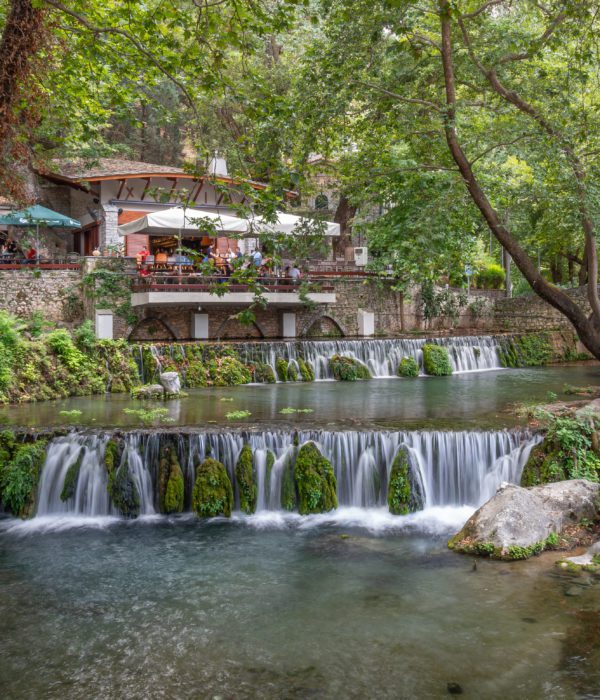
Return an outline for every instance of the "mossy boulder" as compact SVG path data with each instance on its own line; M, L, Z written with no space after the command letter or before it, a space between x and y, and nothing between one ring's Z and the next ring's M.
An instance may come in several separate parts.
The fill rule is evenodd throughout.
M288 382L288 361L282 358L276 358L276 371L279 381L284 382Z
M330 365L331 371L335 379L339 381L353 381L365 379L370 379L371 375L368 368L363 364L354 358L340 355L335 355L330 358Z
M549 333L544 332L538 333L530 333L512 337L504 338L500 341L498 352L501 365L508 368L535 366L541 366L551 362L554 358L555 353Z
M224 465L211 457L207 457L196 469L196 480L192 495L192 506L195 513L200 517L211 517L220 516L230 517L233 507L233 489Z
M85 452L85 447L80 447L76 460L70 465L65 476L60 497L62 501L66 501L73 497L76 491L80 470Z
M298 381L298 370L296 365L294 362L290 362L288 366L287 377L289 382L294 382Z
M138 489L130 473L128 460L126 454L120 464L116 469L109 474L107 487L109 495L114 505L120 512L124 516L128 518L134 518L138 516L140 512L140 497Z
M419 480L414 475L411 467L410 458L408 451L405 447L401 447L395 457L391 468L388 489L388 502L389 510L392 514L399 515L405 515L423 508L423 495Z
M314 442L308 442L301 447L297 455L294 473L296 488L298 496L298 509L300 514L321 513L337 508L337 484L332 465L321 453Z
M311 363L306 361L302 358L298 358L298 365L300 372L301 377L303 382L311 382L315 380L315 372L313 367Z
M209 378L209 382L216 386L231 386L251 383L252 379L250 371L238 358L225 356L227 357L219 357L209 360L207 364Z
M264 363L260 363L255 366L254 371L254 381L258 383L263 383L270 384L276 382L275 374L271 366Z
M521 477L520 486L527 487L556 482L568 479L568 475L565 469L559 452L553 449L546 441L534 447L525 465Z
M294 462L290 455L283 466L281 482L281 505L284 510L292 512L296 510L298 501L298 497L294 477Z
M247 514L251 514L255 512L257 499L257 488L255 478L253 463L253 454L250 446L246 444L242 448L235 467L235 475L239 493L240 505L240 509Z
M418 377L419 373L419 366L417 362L414 357L411 356L402 358L398 366L397 371L398 376L403 377Z
M184 497L185 487L183 473L179 462L175 446L172 442L168 442L161 447L159 459L158 480L158 494L159 508L160 512L167 514L182 512L184 507Z
M38 482L45 459L47 443L46 438L24 443L16 443L10 431L3 431L0 441L0 496L3 506L16 516L25 518L33 515Z
M423 355L423 364L425 373L432 376L447 376L451 375L453 371L447 348L443 346L435 344L425 344L422 349Z

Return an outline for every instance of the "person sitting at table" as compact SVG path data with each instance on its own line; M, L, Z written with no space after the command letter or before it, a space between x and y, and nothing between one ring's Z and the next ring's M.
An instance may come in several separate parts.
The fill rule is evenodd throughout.
M7 241L6 246L6 252L11 255L16 255L18 251L18 248L14 240L13 240L9 238Z
M168 260L168 256L166 250L160 248L155 255L155 265L158 266L166 267Z
M37 257L37 252L35 248L31 245L28 250L25 256L28 261L34 261Z
M298 284L300 281L301 275L301 271L298 266L295 262L293 266L290 270L289 275L291 279L293 284Z

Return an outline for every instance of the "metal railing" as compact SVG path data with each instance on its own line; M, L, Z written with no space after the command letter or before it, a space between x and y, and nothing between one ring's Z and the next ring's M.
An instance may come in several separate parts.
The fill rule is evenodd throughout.
M151 291L168 292L214 292L220 287L228 293L244 293L256 291L256 285L262 288L263 293L299 293L301 285L307 292L330 292L334 290L333 285L323 284L323 280L316 278L304 278L299 282L283 277L258 277L255 284L245 284L234 281L230 281L228 277L218 275L210 276L199 274L188 274L176 275L160 273L146 276L141 276L135 279L132 286L132 292L147 292Z

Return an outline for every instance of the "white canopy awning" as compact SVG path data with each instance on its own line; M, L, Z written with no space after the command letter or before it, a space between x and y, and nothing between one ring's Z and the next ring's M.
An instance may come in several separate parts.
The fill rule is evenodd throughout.
M202 220L210 221L218 233L236 233L256 236L272 234L278 234L292 235L299 232L299 227L313 222L312 219L297 216L283 212L277 212L277 221L272 223L267 222L261 217L254 217L249 221L243 218L197 209L186 209L185 213L181 206L160 211L154 212L118 227L119 234L124 235L139 233L147 233L153 235L164 235L166 230L185 232L186 236L205 235L207 227L203 227ZM340 236L340 224L331 222L324 222L324 236Z
M206 227L203 227L202 219L212 224L218 232L247 233L249 229L248 222L244 219L202 210L190 209L184 210L181 206L161 211L154 212L118 227L119 234L124 235L139 233L147 233L153 235L164 235L166 230L185 232L186 236L206 234Z

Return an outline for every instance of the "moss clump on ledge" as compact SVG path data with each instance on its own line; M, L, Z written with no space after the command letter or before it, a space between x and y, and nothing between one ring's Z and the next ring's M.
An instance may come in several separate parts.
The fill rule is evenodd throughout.
M307 382L311 382L315 380L315 374L313 366L310 362L306 361L302 358L298 358L298 364L302 381Z
M363 364L354 358L340 355L333 355L330 360L330 368L335 379L339 381L353 381L365 379L370 379L371 375L368 368Z
M283 358L277 358L275 363L277 376L280 382L288 382L288 361Z
M422 349L423 355L423 364L425 373L432 376L450 376L453 372L447 348L443 346L435 344L425 344Z
M247 514L251 514L255 512L257 499L257 490L254 473L253 462L253 455L250 446L246 444L242 448L235 467L235 476L239 491L240 509Z
M405 515L423 508L422 495L417 483L412 476L408 451L405 447L401 447L398 451L392 464L388 487L388 504L390 513L397 515Z
M276 382L275 374L271 366L263 363L258 363L254 368L254 381L258 383L272 384Z
M33 513L37 488L41 471L45 460L47 439L40 439L29 442L17 442L13 432L8 430L0 433L0 499L4 507L17 517L30 517Z
M76 460L70 465L65 476L60 497L63 502L68 500L75 494L80 470L85 452L85 447L80 447Z
M416 360L411 356L409 357L404 357L400 362L398 366L397 371L398 376L403 377L418 377L419 373L419 366Z
M184 507L184 477L179 463L176 449L174 443L168 442L161 449L159 458L158 479L158 492L159 508L162 513L169 514L182 512Z
M503 367L512 368L545 365L552 361L554 355L554 351L549 333L543 332L516 336L514 337L502 338L499 345L498 352L500 363Z
M300 448L297 456L294 473L298 499L298 509L300 514L321 513L337 508L338 503L336 494L337 484L331 463L324 457L313 442L308 442Z
M192 506L195 513L200 517L211 517L220 516L230 517L233 507L233 490L224 465L211 457L207 457L196 469L196 480L192 495Z
M541 553L546 550L552 550L556 549L558 541L558 535L555 533L551 533L546 540L536 542L531 545L524 547L516 545L511 545L504 547L495 546L492 542L474 542L468 539L460 539L461 533L448 541L448 548L460 553L482 556L504 561L512 561L525 560Z

